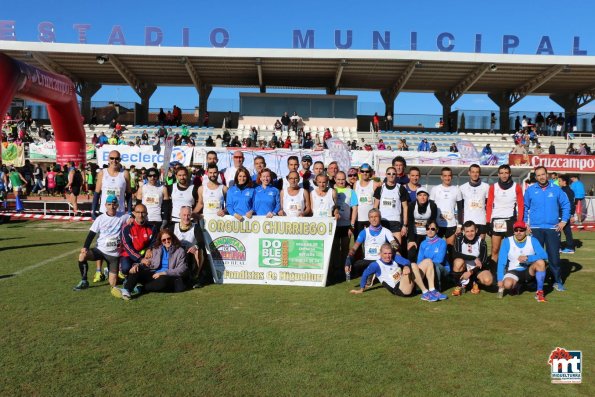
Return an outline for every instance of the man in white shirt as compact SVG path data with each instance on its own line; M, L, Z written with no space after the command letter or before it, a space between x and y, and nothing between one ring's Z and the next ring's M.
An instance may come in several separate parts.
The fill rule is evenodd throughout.
M438 235L446 240L448 246L453 246L455 238L455 234L461 233L461 221L456 217L462 215L463 200L461 192L458 186L452 186L452 171L448 166L441 169L441 178L442 184L433 187L430 193L430 200L437 204L438 212L437 222L439 229Z
M469 221L473 221L478 230L477 232L483 240L484 240L487 232L486 219L486 204L488 196L489 185L480 179L481 171L480 165L473 164L468 168L469 181L460 187L461 193L463 200L463 223Z

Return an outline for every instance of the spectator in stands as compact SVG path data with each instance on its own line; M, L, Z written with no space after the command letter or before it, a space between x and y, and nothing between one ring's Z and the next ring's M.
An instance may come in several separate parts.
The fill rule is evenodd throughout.
M391 112L386 112L385 115L385 124L386 124L385 128L387 131L391 131L393 127L393 117Z
M494 131L497 119L495 114L493 111L490 116L490 131L488 132L493 133Z
M323 146L326 150L327 148L327 146L326 141L331 138L332 138L332 136L331 132L329 128L326 128L323 135Z
M544 152L543 147L542 149L541 145L537 144L534 150L533 149L533 154L538 155L543 154Z
M522 125L521 124L520 116L516 116L515 120L514 129L515 131L519 131L520 130Z
M538 134L538 135L542 135L543 131L543 126L544 128L545 121L544 117L541 112L538 112L537 116L536 114L535 124L536 122L536 130Z
M215 147L222 147L223 145L223 140L221 136L222 135L217 135L215 142Z
M99 139L96 133L95 132L91 140L92 145L95 146L98 144L99 140Z
M556 148L554 142L552 141L550 145L548 150L549 154L556 154Z
M274 125L274 130L277 132L283 131L282 130L283 125L281 123L279 119L277 119Z
M283 116L281 118L282 130L283 132L287 132L289 128L290 122L291 122L290 117L289 117L287 112L284 112Z
M578 154L581 155L585 155L589 154L587 152L586 145L585 143L581 143L579 147Z
M203 121L203 127L209 127L209 112L205 112L204 114Z
M418 147L418 151L430 151L430 145L428 142L426 138L425 138L419 143Z
M109 140L107 136L106 137L105 132L101 132L99 137L98 138L98 144L101 145L108 144Z
M312 149L313 147L313 143L310 132L306 136L302 145L303 149Z
M157 120L160 125L164 125L164 124L166 120L166 115L163 109L164 108L160 108L160 110L157 117Z
M378 132L379 131L379 127L380 121L377 111L374 115L372 120L373 124L373 130L374 132Z
M314 141L315 145L317 146L321 145L321 142L320 137L318 133L316 133Z
M291 140L290 136L287 136L287 137L283 145L283 148L286 149L292 148L291 147Z
M523 146L521 142L518 142L511 152L511 154L524 154L522 155L528 154L528 153L524 145Z
M291 123L293 131L294 131L296 134L298 129L300 120L301 119L299 115L294 111L293 115L291 117Z
M490 155L492 154L492 150L490 146L490 143L487 143L485 147L484 147L482 151L482 155Z
M215 145L213 138L209 135L207 139L205 141L205 146L210 147L214 147Z
M430 146L430 152L434 153L438 151L436 144L433 141Z
M242 144L239 139L237 135L235 135L231 141L229 145L231 147L241 147L242 145Z
M230 132L226 129L223 133L222 139L223 137L223 143L226 145L224 146L228 146L230 142L232 137L231 136Z
M570 143L566 151L566 154L569 155L574 155L578 153L576 149L574 147L574 143Z
M34 185L32 189L32 193L40 193L43 189L43 176L44 178L43 171L38 163L37 165L36 163L33 173L34 183Z
M377 149L380 150L386 150L386 146L383 141L383 139L379 139L379 141L377 145Z
M457 153L458 151L458 147L457 149L456 143L453 142L450 146L449 151L452 153Z

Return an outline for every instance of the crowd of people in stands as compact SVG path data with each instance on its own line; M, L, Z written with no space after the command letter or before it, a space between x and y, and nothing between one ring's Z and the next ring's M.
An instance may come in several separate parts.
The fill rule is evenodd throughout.
M398 155L385 171L385 179L376 177L370 164L343 170L334 161L326 166L308 155L287 157L287 175L277 175L268 168L264 157L255 156L253 169L246 169L242 150L233 151L233 166L219 170L217 152L207 152L204 169L193 172L176 163L168 173L162 173L157 168L125 170L120 164L120 153L115 150L109 153L109 165L97 173L93 203L93 224L77 260L81 279L74 289L80 291L89 287L89 260L96 263L93 282L109 281L112 295L127 300L147 292L167 291L176 292L203 286L211 278L205 262L205 242L198 221L204 217L233 216L239 223L254 216L275 217L332 217L337 223L329 271L330 280L338 282L362 275L360 288L352 290L352 294L360 294L372 286L375 280L396 296L410 296L420 292L421 300L434 302L447 299L446 289L453 287L452 296L459 296L468 290L475 294L485 290L497 293L500 298L506 294L517 295L521 288L535 291L535 300L545 302L545 285L560 292L566 290L559 255L574 253L570 224L573 216L578 220L584 219L584 213L575 213L575 205L584 198L584 187L578 177L550 175L544 167L537 167L524 195L520 185L512 180L510 166L499 166L497 182L490 185L481 181L481 167L473 163L468 170L469 180L461 186L454 185L452 169L445 167L441 169L441 183L429 190L420 184L421 173L418 167L407 168L406 160ZM561 250L560 231L566 233L566 246ZM486 235L491 237L491 253L487 250ZM108 262L107 270L102 270L102 261ZM96 236L96 248L91 247Z

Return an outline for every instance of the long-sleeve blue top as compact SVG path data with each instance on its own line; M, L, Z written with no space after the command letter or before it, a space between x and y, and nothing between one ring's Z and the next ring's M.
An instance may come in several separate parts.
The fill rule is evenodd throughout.
M524 196L524 221L529 224L531 228L553 229L558 224L560 219L565 222L568 222L570 217L570 204L567 196L561 188L549 182L547 186L543 188L537 183L530 186L526 189Z
M417 264L421 263L425 259L431 259L434 264L445 264L446 262L447 245L445 240L436 236L431 239L428 236L421 244L418 253Z
M543 248L539 242L534 236L529 236L522 241L517 241L516 238L514 243L520 248L523 248L526 244L529 237L532 243L532 246L535 252L535 255L528 255L527 265L540 259L543 260L547 260L548 258L546 253ZM504 273L506 266L508 262L508 255L510 248L510 238L505 238L502 242L500 249L498 258L497 277L497 281L502 281L504 277Z
M574 193L575 197L575 199L584 199L585 197L585 188L583 182L579 180L575 180L577 181L572 182L570 186L570 187Z
M242 216L246 215L247 212L251 211L253 207L254 189L250 187L246 187L243 189L241 189L235 185L230 187L227 193L226 203L226 207L229 214L233 216L233 215L238 214Z
M276 215L280 210L280 195L279 191L276 187L272 186L268 186L266 189L261 186L257 186L254 191L253 209L256 215L266 215L270 212Z
M378 279L381 274L381 269L377 261L374 261L366 268L362 276L360 283L360 288L364 288L366 284L367 280L370 275L375 274ZM395 255L392 262L396 262L400 267L406 266L410 266L410 261L407 259L399 255Z

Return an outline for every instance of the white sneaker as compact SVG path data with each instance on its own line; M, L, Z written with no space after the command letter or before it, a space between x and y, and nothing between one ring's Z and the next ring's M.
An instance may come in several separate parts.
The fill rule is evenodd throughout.
M129 300L131 299L131 295L129 291L127 289L123 288L121 288L122 299L125 300Z

